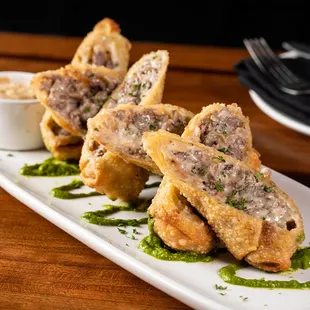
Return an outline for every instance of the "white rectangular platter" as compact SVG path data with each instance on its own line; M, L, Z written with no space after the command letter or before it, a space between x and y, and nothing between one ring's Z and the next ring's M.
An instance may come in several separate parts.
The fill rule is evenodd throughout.
M86 245L130 272L147 282L191 307L195 309L221 310L266 309L288 309L303 310L310 309L310 292L306 290L276 289L275 290L251 288L226 284L217 273L221 267L228 265L231 261L219 258L210 263L193 263L162 261L147 255L137 248L140 240L148 234L147 224L136 228L140 234L134 236L138 240L133 240L127 237L132 235L132 227L127 227L128 235L120 234L117 227L106 227L89 224L80 218L85 211L93 211L101 209L103 204L119 204L119 201L110 201L104 196L99 196L70 200L63 200L52 197L49 193L53 187L67 184L72 180L80 177L24 177L19 174L19 170L25 163L30 164L40 163L51 155L47 151L25 152L12 152L0 151L0 186L30 208L54 224ZM306 239L302 245L309 245L310 237L310 189L303 185L279 173L272 171L274 181L295 200L304 220ZM310 281L310 270L300 270L291 275L270 274L259 271L253 268L247 268L239 271L238 275L248 278L261 278L279 280L288 280L295 279L301 282ZM145 213L121 212L116 217L121 218L134 218L146 217ZM153 197L158 189L152 188L143 190L141 197ZM226 291L220 291L215 288L215 284L228 287ZM149 182L157 181L156 177L152 177ZM83 192L92 190L84 187ZM14 156L8 156L9 152ZM225 293L224 297L219 293Z

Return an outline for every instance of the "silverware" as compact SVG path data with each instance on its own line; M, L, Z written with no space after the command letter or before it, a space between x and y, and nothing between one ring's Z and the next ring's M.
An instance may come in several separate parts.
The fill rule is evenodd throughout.
M295 75L284 63L272 50L264 38L256 38L252 39L244 39L244 44L248 51L251 57L260 70L266 75L273 80L276 86L284 92L288 93L292 95L299 95L310 94L310 82L307 81Z

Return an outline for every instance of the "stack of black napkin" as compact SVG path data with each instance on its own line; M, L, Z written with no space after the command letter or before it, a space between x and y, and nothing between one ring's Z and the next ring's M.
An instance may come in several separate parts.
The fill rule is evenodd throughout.
M243 59L235 64L234 68L237 72L240 83L247 88L253 90L269 105L280 112L306 125L310 125L310 95L295 96L286 93L277 88L273 81L264 75L256 65L253 60L249 58L250 59ZM310 59L300 58L291 58L283 59L283 61L292 72L310 82Z

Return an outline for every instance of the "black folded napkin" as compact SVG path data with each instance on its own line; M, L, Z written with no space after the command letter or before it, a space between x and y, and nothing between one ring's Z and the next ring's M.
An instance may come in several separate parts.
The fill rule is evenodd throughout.
M306 125L310 125L310 95L295 96L285 93L278 89L271 79L269 79L261 72L252 59L243 59L234 65L234 68L238 75L240 83L247 88L254 90L267 104L286 115ZM302 58L288 58L282 60L292 72L310 82L310 60Z

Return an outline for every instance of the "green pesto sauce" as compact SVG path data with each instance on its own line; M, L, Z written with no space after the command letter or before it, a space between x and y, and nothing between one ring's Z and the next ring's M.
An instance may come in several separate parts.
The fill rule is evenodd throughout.
M104 210L100 210L96 211L86 212L82 215L82 219L92 224L103 226L139 226L145 224L147 224L148 218L134 219L125 219L105 218L109 215L115 214L120 211L145 212L150 204L150 200L139 200L124 206L107 205L103 205Z
M56 198L63 199L73 199L89 197L94 196L103 195L95 191L87 193L72 193L69 191L80 188L85 185L82 181L78 180L73 180L71 183L58 187L53 188L50 192L50 195Z
M175 251L164 244L154 231L153 227L154 221L150 216L148 222L149 231L149 235L143 238L140 242L138 248L147 254L161 260L172 261L181 261L190 263L197 262L204 262L208 263L214 260L214 257L210 255L205 255L192 252L179 251Z
M279 288L286 289L284 288L295 289L310 289L310 281L305 282L301 283L296 280L281 281L279 280L265 280L264 278L260 279L247 279L239 277L236 274L237 271L248 266L245 262L241 264L231 264L220 269L218 273L222 280L226 282L231 284L250 287L261 288L266 288L270 289ZM306 269L310 268L310 247L304 247L306 248L301 248L296 251L291 260L292 261L291 268L292 271L299 269Z
M59 160L52 157L45 160L41 163L30 165L25 164L20 170L20 174L26 176L50 176L48 177L65 176L78 175L80 172L79 166L77 162L72 160Z

